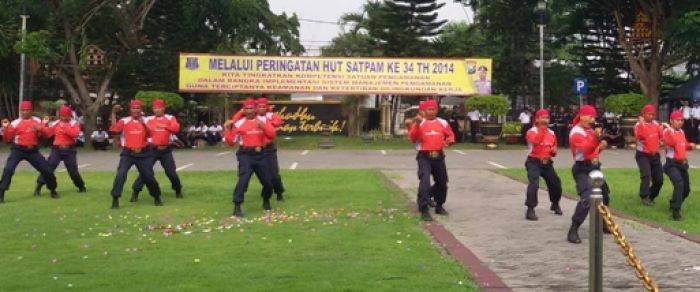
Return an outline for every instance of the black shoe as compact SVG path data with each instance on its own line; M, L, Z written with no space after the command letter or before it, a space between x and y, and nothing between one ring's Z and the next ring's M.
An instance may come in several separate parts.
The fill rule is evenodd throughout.
M119 199L117 198L113 198L111 209L119 209Z
M439 205L435 207L435 213L439 215L447 216L449 214L444 208L442 205Z
M426 207L422 208L421 213L421 219L424 221L429 222L434 220L430 214L429 209L426 205Z
M138 200L139 192L134 190L131 197L130 202L137 202Z
M51 192L50 197L54 199L58 199L60 197L56 190L51 190Z
M86 193L87 191L85 187L80 187L78 191L80 193Z
M568 232L567 239L570 243L579 244L581 243L581 240L578 234L578 229L580 225L578 225L574 223L573 222Z
M265 199L263 202L262 206L265 211L270 211L271 209L271 207L269 199Z
M642 197L641 202L642 204L646 206L650 206L653 205L653 201L648 197Z
M554 214L559 215L563 215L563 213L559 205L560 204L552 204L550 208L550 210L554 212Z
M176 190L176 198L178 199L182 199L183 197L182 191L180 190Z
M4 195L5 191L0 190L0 204L4 203Z
M233 216L238 217L243 217L244 215L241 208L241 204L239 203L235 203L233 214Z
M157 206L163 206L163 204L160 196L156 196L154 199L154 205Z
M283 194L279 193L281 194L277 194L276 196L276 200L280 202L283 202L284 200Z
M34 191L34 196L36 197L40 197L42 186L43 185L37 184Z
M680 210L675 210L675 208L672 212L672 217L674 221L680 221L682 220L682 216L681 215Z
M428 206L435 208L437 205L435 201L432 198L428 200Z
M525 216L527 220L533 221L537 221L538 220L538 216L537 218L534 208L530 207L529 206L526 212L526 216Z

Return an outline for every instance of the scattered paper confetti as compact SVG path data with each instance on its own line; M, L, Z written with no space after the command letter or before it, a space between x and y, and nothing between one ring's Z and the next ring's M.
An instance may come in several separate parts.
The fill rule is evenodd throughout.
M200 261L200 259L196 258L194 260L195 263L199 263Z

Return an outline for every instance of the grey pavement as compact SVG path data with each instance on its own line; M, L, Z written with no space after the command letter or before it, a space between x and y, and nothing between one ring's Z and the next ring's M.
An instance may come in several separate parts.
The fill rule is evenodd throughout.
M565 216L558 216L548 211L549 203L545 192L540 190L540 205L537 209L540 221L525 221L524 193L526 185L484 169L451 169L450 173L449 192L446 208L451 214L447 217L437 217L446 228L515 291L586 291L588 283L588 219L580 231L583 243L577 245L568 243L565 239L576 201L563 198L561 205ZM615 218L617 222L654 280L660 285L661 291L700 291L700 271L692 267L700 268L700 245L656 229L632 221ZM604 237L604 291L643 291L642 286L610 235ZM412 170L383 170L387 177L404 190L409 200L415 200L417 184L416 172Z
M384 169L397 169L406 170L415 169L415 152L411 150L321 150L312 149L308 150L279 150L280 168L285 169L320 169L333 168L354 169L361 168ZM523 167L526 150L448 150L447 155L449 169L482 169L519 168ZM189 171L214 170L233 170L236 166L236 158L233 150L229 148L222 148L218 150L175 150L175 158L179 169ZM119 158L118 152L111 152L79 151L78 160L81 170L90 171L115 171ZM605 168L636 168L633 151L625 150L604 151L601 160ZM568 149L559 149L560 153L555 159L555 167L569 168L572 163L571 155ZM691 167L700 166L700 152L690 152L689 159ZM4 152L0 154L0 161L5 162L8 153ZM24 161L18 169L27 169L31 167Z

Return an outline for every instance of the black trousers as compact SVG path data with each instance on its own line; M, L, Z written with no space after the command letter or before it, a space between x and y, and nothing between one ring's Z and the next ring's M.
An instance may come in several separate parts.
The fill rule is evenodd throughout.
M47 160L51 172L54 172L62 160L74 185L79 188L84 188L85 184L81 176L78 171L78 168L76 155L77 151L73 148L68 149L52 148L51 152ZM37 186L42 186L46 184L46 181L41 174L37 179Z
M238 150L236 154L238 161L238 180L233 193L233 202L239 204L244 202L244 195L248 188L249 182L252 175L255 174L262 186L262 190L261 195L264 200L269 200L273 192L272 180L267 156L262 152L258 152L242 150Z
M639 194L641 198L648 197L653 200L658 196L663 183L663 171L659 153L650 155L640 151L636 151L635 157L640 173L640 183Z
M18 165L22 160L26 160L28 162L39 172L41 176L45 177L47 188L54 191L57 187L56 178L48 163L35 146L33 149L27 149L15 146L13 146L5 164L1 180L0 181L0 191L5 191L9 189L12 177Z
M121 153L118 167L111 194L113 198L120 198L126 181L127 175L130 168L135 165L138 171L139 175L145 183L151 196L156 197L160 197L161 193L159 185L154 176L152 159L147 150L137 153L130 150L124 149Z
M533 208L538 205L538 199L537 194L539 187L540 176L544 179L548 189L550 202L553 204L558 204L561 198L562 190L561 181L554 169L552 161L544 165L538 158L528 157L525 163L529 183L527 189L525 205Z
M436 158L431 158L427 152L419 152L416 158L418 165L418 173L419 184L417 198L417 204L420 209L427 208L430 198L434 198L436 204L440 206L446 202L448 177L444 154L442 153ZM431 174L434 180L434 184L431 186Z
M470 120L470 126L471 142L473 143L477 143L477 135L479 124L479 122L477 121Z
M285 189L281 178L279 165L277 153L277 148L275 143L272 143L263 149L263 151L266 156L267 161L269 165L269 167L274 193L280 195L284 193Z
M152 169L156 162L160 162L160 163L164 170L171 183L172 189L176 191L181 191L182 186L178 175L176 171L176 164L171 150L172 149L168 148L163 150L153 149L149 152L151 162L150 169ZM137 193L143 190L144 180L140 174L134 182L132 186L133 191Z
M664 167L664 172L667 174L673 185L673 194L670 203L671 210L680 210L684 201L690 195L690 186L688 172L688 164L677 162L676 160L667 158Z
M576 189L580 199L576 206L576 208L572 218L572 222L579 225L584 222L588 214L590 206L590 197L592 189L588 182L590 172L594 170L600 170L600 164L594 164L587 162L577 161L572 168L572 172L576 185ZM610 190L606 182L602 186L603 203L608 206L610 199L609 196Z

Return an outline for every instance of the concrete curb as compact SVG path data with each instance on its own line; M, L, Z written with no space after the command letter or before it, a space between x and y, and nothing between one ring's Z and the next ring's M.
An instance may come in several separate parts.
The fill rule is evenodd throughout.
M481 291L496 292L514 291L504 283L499 276L479 260L477 256L465 246L448 230L442 224L435 222L426 222L421 226L430 233L434 240L442 246L452 258L461 264L470 274ZM404 192L401 188L390 180L384 173L380 171L381 177L383 181L400 192ZM415 214L420 214L416 206L413 202L406 200L410 210Z

